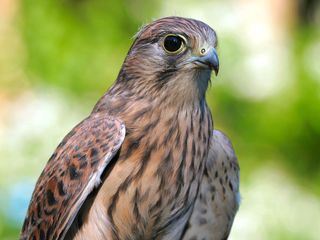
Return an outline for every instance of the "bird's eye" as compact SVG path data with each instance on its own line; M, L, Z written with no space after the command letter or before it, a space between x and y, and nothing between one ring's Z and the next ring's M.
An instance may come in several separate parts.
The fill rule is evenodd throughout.
M181 51L184 47L184 39L181 37L177 35L167 35L164 40L163 45L165 51L172 54L181 52Z

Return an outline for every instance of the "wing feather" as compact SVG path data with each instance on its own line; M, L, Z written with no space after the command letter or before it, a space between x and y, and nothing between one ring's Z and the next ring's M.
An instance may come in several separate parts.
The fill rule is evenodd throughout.
M26 218L24 222L20 239L45 239L50 240L63 239L73 221L82 205L92 190L100 184L100 178L102 174L119 149L125 137L125 126L121 120L100 113L91 115L76 126L62 141L58 146L56 150L49 160L37 182L31 199Z
M197 198L193 211L185 230L182 240L192 239L193 236L197 236L198 239L223 240L228 238L235 215L238 209L240 199L239 188L239 168L238 161L231 143L227 136L220 131L214 130L209 152L209 153Z

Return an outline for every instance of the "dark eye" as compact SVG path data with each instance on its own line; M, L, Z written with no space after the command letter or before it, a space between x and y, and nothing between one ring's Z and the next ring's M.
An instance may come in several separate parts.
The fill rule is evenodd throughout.
M163 46L166 51L170 53L175 53L182 49L182 48L184 44L184 40L179 36L174 35L170 35L166 37L165 37Z

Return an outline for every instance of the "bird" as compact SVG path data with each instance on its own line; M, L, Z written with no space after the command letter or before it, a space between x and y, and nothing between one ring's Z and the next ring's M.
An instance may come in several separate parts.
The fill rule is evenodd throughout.
M66 239L82 240L86 239L99 240L178 239L185 240L206 239L220 240L227 239L235 216L239 206L239 166L234 150L228 137L214 127L211 111L206 100L206 94L213 72L217 75L219 70L219 60L217 52L218 42L216 32L204 22L189 18L171 16L155 20L141 28L137 33L114 83L95 105L90 115L73 128L63 139L50 158L36 183L22 228L20 236L20 240L39 239L55 240Z

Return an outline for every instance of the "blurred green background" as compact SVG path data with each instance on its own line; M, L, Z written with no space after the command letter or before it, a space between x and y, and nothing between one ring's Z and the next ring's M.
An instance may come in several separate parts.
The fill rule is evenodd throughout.
M170 0L115 0L111 1L99 0L0 0L0 223L0 239L17 239L34 184L48 158L64 135L77 123L89 114L94 104L115 79L125 56L132 42L132 37L141 25L163 16L176 15L199 19L211 25L218 32L221 69L208 92L207 97L213 111L216 127L225 131L231 138L239 158L241 169L241 181L242 203L230 236L231 240L250 239L268 239L319 240L320 223L320 2L316 0L215 0L208 1Z

